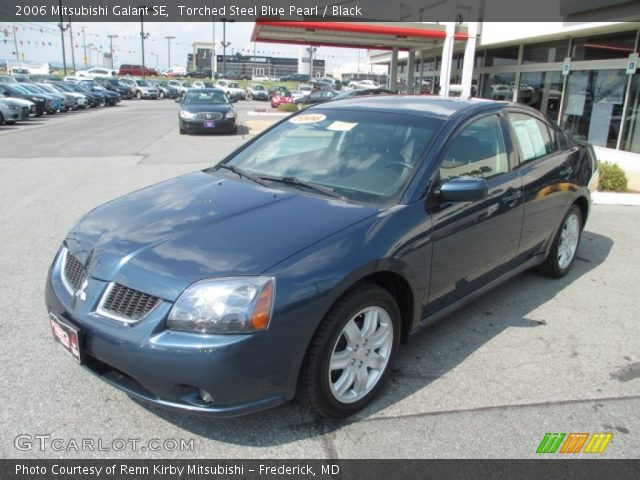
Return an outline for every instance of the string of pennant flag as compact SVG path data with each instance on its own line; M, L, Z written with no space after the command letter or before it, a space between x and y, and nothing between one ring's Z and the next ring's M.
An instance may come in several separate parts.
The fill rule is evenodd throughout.
M56 27L48 27L36 25L28 25L0 24L0 44L14 44L14 31L19 46L40 46L60 48L60 40L36 39L25 40L19 38L21 32L32 37L38 35L47 35L60 36L60 30ZM105 51L109 50L107 35L86 31L73 31L74 49L83 49L82 41L83 37L93 43L92 47ZM278 56L291 54L283 51L276 51L269 49L248 47L244 48L235 48L229 49L236 53L254 55ZM325 54L318 50L315 57L319 59L352 59L352 55ZM138 50L119 47L115 44L112 50L113 54L136 54ZM171 46L180 46L191 49L192 42L179 41L173 40ZM139 34L134 35L119 35L117 40L139 40ZM166 40L162 39L147 38L146 42L166 44ZM94 39L102 39L106 44L97 44ZM68 38L69 32L67 31L64 36Z

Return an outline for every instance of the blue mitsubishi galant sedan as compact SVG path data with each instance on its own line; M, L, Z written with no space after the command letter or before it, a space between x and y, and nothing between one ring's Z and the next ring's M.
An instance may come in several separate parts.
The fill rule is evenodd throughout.
M86 214L69 232L51 266L46 284L46 304L53 336L84 367L131 396L157 405L218 416L245 414L281 404L299 395L321 416L345 417L361 409L378 395L403 341L412 333L509 278L531 267L552 278L565 275L573 263L590 206L590 191L597 176L597 163L590 146L578 144L535 110L511 103L404 96L384 96L341 100L304 110L284 119L231 154L218 165L157 184L112 201Z

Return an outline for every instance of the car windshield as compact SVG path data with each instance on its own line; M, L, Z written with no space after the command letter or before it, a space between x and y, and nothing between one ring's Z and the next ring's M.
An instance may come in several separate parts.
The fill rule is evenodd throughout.
M235 82L230 82L228 86L231 88L240 88L240 87L239 83Z
M263 91L266 89L261 85L256 85L252 87L254 88L252 89L259 91Z
M384 205L392 204L398 200L421 162L424 152L443 122L437 119L374 111L354 111L338 109L319 109L296 115L274 128L231 158L227 163L257 177L276 177L282 179L294 179L328 189L351 201Z
M227 97L224 92L217 90L205 90L207 91L198 90L194 91L192 90L187 93L184 99L184 104L228 104L229 102Z
M148 82L144 80L136 80L137 85L140 86L149 86Z

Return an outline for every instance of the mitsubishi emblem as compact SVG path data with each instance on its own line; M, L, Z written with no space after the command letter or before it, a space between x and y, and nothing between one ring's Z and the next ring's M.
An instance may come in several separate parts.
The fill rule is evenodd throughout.
M88 285L88 280L85 278L79 289L76 291L75 296L79 298L82 302L86 301L87 296L85 291Z

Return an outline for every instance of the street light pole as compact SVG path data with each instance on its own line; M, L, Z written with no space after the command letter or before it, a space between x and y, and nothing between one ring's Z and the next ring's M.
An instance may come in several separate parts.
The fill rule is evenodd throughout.
M63 64L64 76L67 76L66 57L64 39L64 34L65 28L63 22L63 15L62 0L59 0L60 21L59 25L61 37L62 54L63 60Z
M142 73L143 79L146 78L145 54L144 46L144 42L147 37L148 39L149 33L145 34L144 29L144 7L141 7L140 21L141 25L141 29L140 34L141 38L142 58Z
M171 40L176 38L174 37L176 36L165 36L168 42L168 63L167 68L170 69L171 67Z
M108 39L109 37L110 47L110 62L111 68L113 71L114 67L113 50L113 40L114 38L118 38L118 35L107 35Z
M70 40L70 44L72 59L72 64L74 72L76 71L75 57L74 48L74 43L72 27L71 16L69 16L69 21L68 25L69 31Z
M87 68L87 48L85 36L85 28L87 27L81 27L82 35L83 39L83 43L84 57L83 57L85 69Z
M223 75L227 76L226 75L226 48L231 45L231 42L226 42L226 23L229 22L234 22L234 20L233 19L229 19L221 18L221 22L223 23L223 40L222 44L223 48Z

